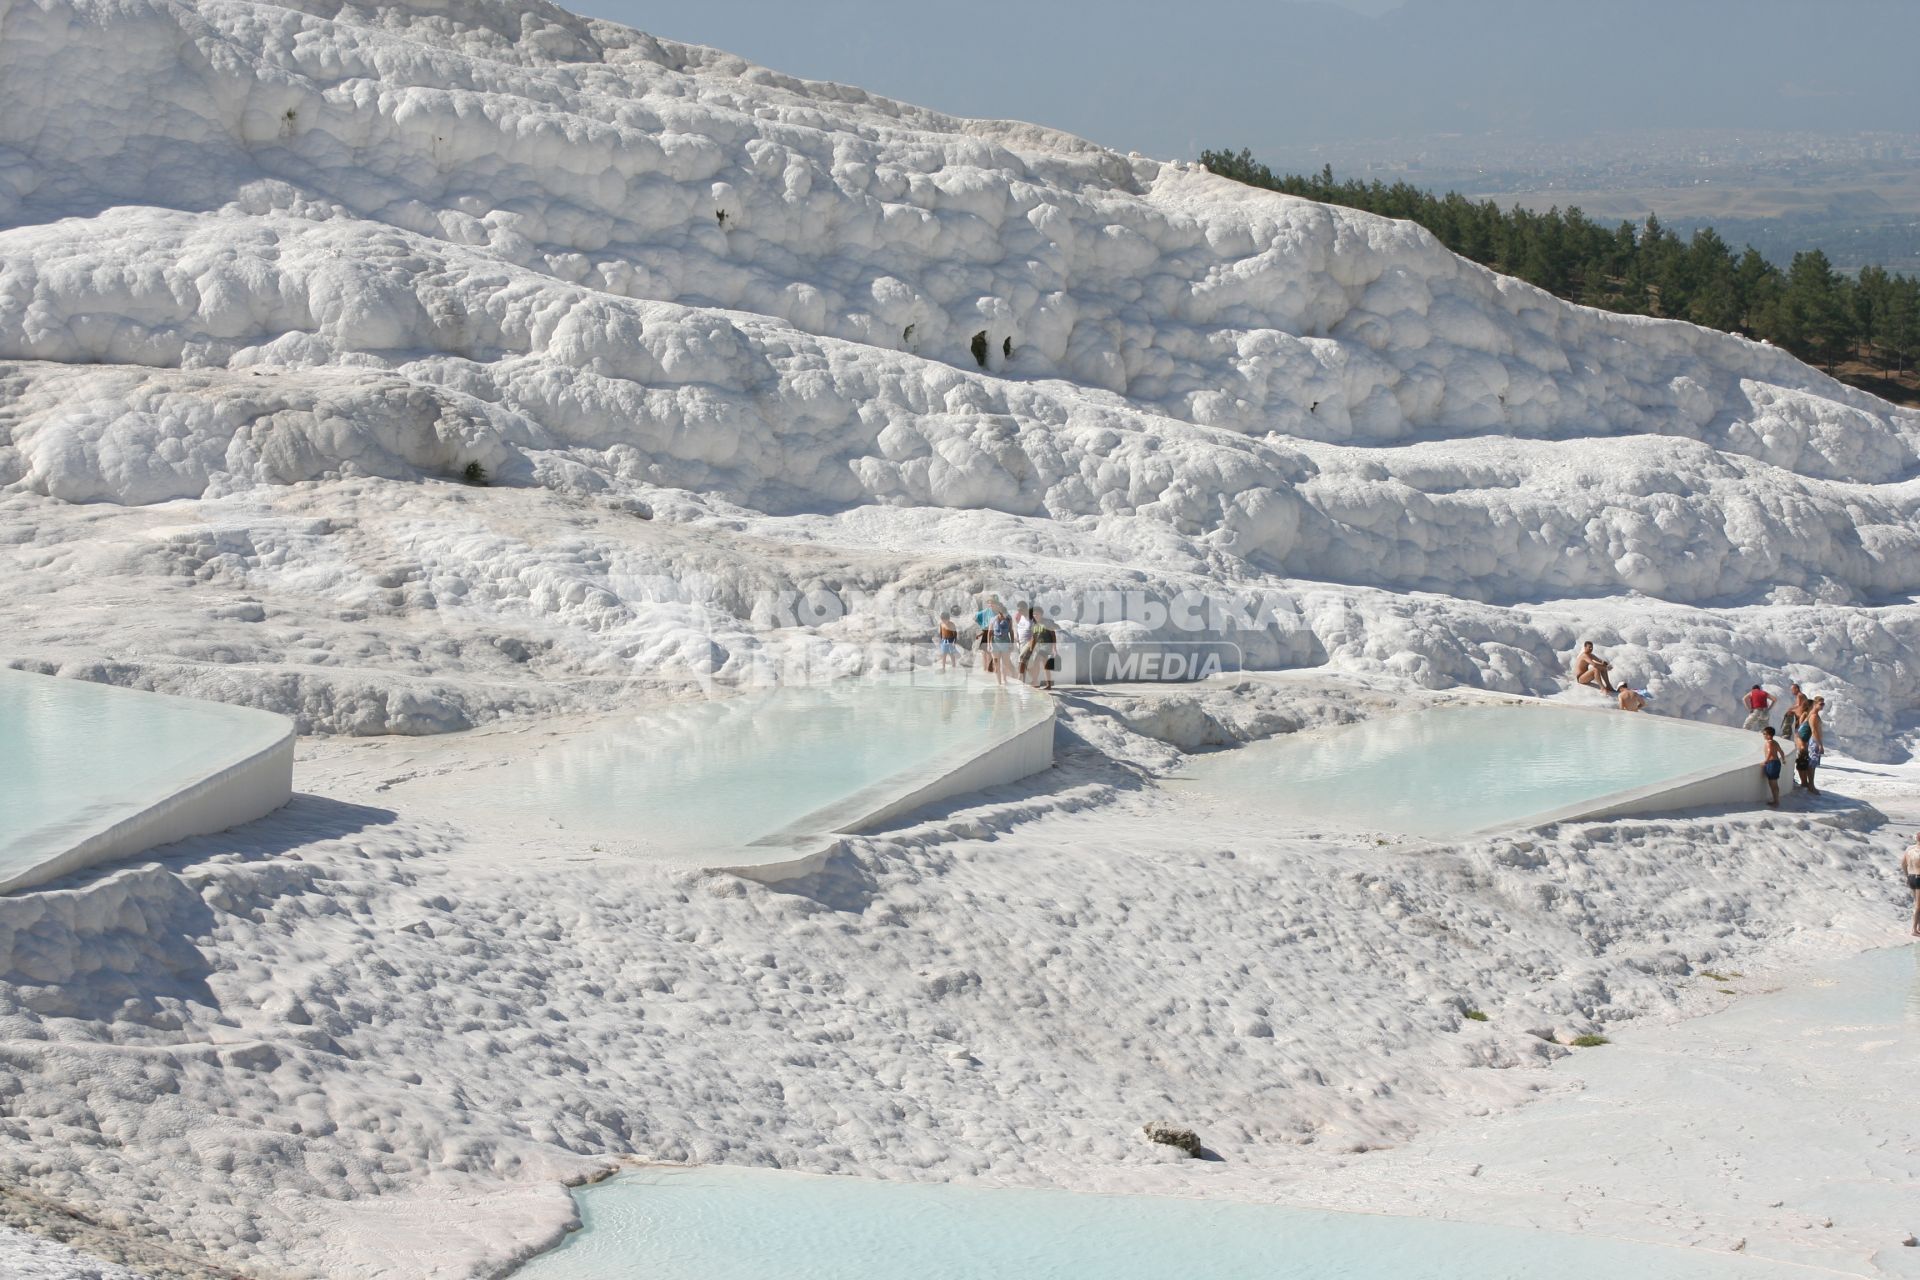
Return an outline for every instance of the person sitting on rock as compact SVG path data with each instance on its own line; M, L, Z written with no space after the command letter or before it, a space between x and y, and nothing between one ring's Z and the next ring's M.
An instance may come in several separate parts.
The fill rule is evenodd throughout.
M1573 671L1575 682L1602 689L1610 695L1617 690L1610 677L1611 664L1594 654L1593 641L1586 641L1574 664Z
M1617 691L1617 703L1621 710L1631 712L1643 711L1647 704L1644 695L1633 689L1624 677Z

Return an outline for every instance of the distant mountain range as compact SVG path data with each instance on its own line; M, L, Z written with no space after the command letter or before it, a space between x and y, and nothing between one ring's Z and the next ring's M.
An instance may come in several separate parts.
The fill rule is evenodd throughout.
M1243 38L1221 43L1222 79L1244 83L1243 118L1255 136L1276 142L1408 134L1408 103L1419 103L1420 131L1426 133L1509 131L1551 135L1596 129L1685 128L1801 129L1842 132L1907 128L1920 118L1920 78L1914 59L1920 44L1920 5L1901 0L1524 0L1412 0L1376 18L1321 2L1246 7L1227 21Z
M682 0L584 0L585 11L674 38L721 46L793 75L845 81L963 115L1009 115L1074 131L1107 145L1172 158L1232 142L1266 152L1316 141L1498 131L1555 135L1661 127L1839 131L1911 128L1919 118L1920 3L1909 0L1458 0L1349 0L1205 0L1177 7L1151 0L934 11L880 0L823 0L804 6L749 0L723 7Z

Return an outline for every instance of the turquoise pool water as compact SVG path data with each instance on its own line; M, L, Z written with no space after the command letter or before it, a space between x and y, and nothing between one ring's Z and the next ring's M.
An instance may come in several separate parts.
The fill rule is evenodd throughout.
M783 849L829 832L888 798L1051 716L1052 701L1042 694L980 680L921 674L910 681L863 681L752 692L726 698L649 707L610 726L545 742L533 739L490 766L429 774L388 788L392 799L454 805L486 814L488 822L556 836L606 852L667 859L708 858L754 848Z
M1331 1213L1216 1201L898 1183L725 1167L637 1171L576 1192L583 1229L514 1273L514 1280L890 1280L1159 1280L1170 1275L1225 1280L1515 1280L1552 1276L1580 1280L1784 1280L1834 1272L1730 1253L1637 1244L1609 1238L1391 1216ZM1905 1102L1920 1040L1920 946L1903 946L1850 958L1783 992L1757 996L1679 1028L1681 1041L1636 1054L1627 1043L1579 1065L1589 1080L1585 1092L1529 1106L1516 1159L1531 1160L1556 1145L1580 1146L1583 1124L1622 1124L1621 1107L1672 1123L1671 1112L1706 1116L1711 1125L1765 1124L1784 1151L1808 1151L1836 1142L1828 1117L1868 1107L1882 1140L1858 1151L1841 1150L1816 1165L1846 1168L1850 1176L1810 1187L1788 1173L1767 1182L1775 1194L1790 1194L1797 1213L1904 1221L1913 1125ZM1748 1072L1749 1045L1767 1045L1765 1059L1785 1082L1756 1095L1729 1088ZM1895 1232L1887 1233L1891 1263L1906 1262ZM1638 1110L1657 1095L1665 1098L1651 1114Z
M1409 1218L1329 1213L1214 1201L896 1183L723 1167L631 1173L577 1193L584 1229L514 1273L515 1280L1153 1280L1187 1276L1218 1280L1531 1280L1537 1277L1639 1277L1662 1280L1762 1280L1807 1275L1803 1269L1604 1239Z
M91 836L154 806L182 789L271 747L290 731L285 719L257 710L0 669L0 879L63 852Z
M1287 735L1195 758L1174 784L1225 806L1293 821L1307 819L1362 830L1385 830L1442 840L1545 816L1577 805L1693 774L1751 763L1757 772L1761 756L1759 736L1642 713L1587 711L1532 705L1492 705L1440 708L1329 729Z

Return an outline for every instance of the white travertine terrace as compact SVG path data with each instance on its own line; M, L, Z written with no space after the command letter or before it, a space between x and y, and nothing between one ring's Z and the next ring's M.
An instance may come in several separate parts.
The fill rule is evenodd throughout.
M1903 932L1887 833L1864 800L1911 804L1913 773L1860 764L1905 756L1920 695L1920 421L1766 347L1685 325L1585 311L1459 260L1414 226L1282 197L1019 123L959 120L524 1L0 0L0 663L281 711L302 727L301 794L274 816L64 888L0 898L0 1184L92 1223L81 1242L283 1277L493 1277L560 1237L574 1213L563 1186L624 1158L1223 1197L1442 1215L1457 1209L1485 1119L1556 1083L1569 1039L1705 1009L1792 966ZM426 755L401 737L477 726L530 738L710 675L728 685L795 656L840 671L868 644L932 636L916 601L983 588L1030 594L1250 592L1290 624L1237 637L1250 667L1299 670L1183 690L1063 698L1054 771L842 843L821 869L772 889L727 876L692 878L512 837L487 808L423 815L394 797ZM1455 686L1599 702L1563 683L1580 639L1594 639L1660 712L1737 724L1745 688L1795 678L1826 696L1841 797L1785 811L1578 823L1412 850L1194 803L1166 780L1179 752L1451 698ZM1474 1215L1845 1270L1914 1229L1876 1193L1828 1203L1797 1188L1913 1185L1897 1109L1851 1107L1804 1141L1738 1146L1739 1123L1488 1164ZM1223 1162L1185 1161L1138 1138L1159 1117L1196 1126ZM21 1250L0 1234L0 1270L59 1279L117 1273ZM1067 626L1074 639L1181 640L1166 618ZM481 764L472 742L443 738L455 770ZM1416 1139L1442 1130L1448 1155L1420 1165ZM795 617L794 593L855 606ZM1821 1066L1845 1092L1858 1055Z
M1835 695L1835 732L1869 755L1892 750L1894 704L1913 698L1919 421L1767 347L1695 327L1580 309L1456 258L1418 227L1240 187L1183 164L1124 157L1034 125L956 119L537 5L7 0L0 23L0 517L23 531L27 568L84 557L96 588L160 572L199 581L210 607L189 636L157 622L139 672L157 686L194 690L212 652L276 670L248 695L324 731L432 732L548 701L593 702L582 679L667 680L717 643L721 665L781 642L752 603L766 587L938 585L994 556L1015 589L1251 582L1294 594L1304 632L1253 647L1253 666L1312 662L1528 693L1551 687L1574 640L1595 633L1675 711L1718 714L1754 666L1817 678ZM114 656L53 600L17 643L37 657L85 665ZM442 484L469 465L572 502L462 502ZM162 506L185 501L190 524L60 505ZM426 623L458 638L424 662L407 637ZM695 573L711 636L680 608ZM533 667L500 656L499 635L537 652ZM322 636L335 657L321 670L298 653ZM261 608L296 634L250 625Z

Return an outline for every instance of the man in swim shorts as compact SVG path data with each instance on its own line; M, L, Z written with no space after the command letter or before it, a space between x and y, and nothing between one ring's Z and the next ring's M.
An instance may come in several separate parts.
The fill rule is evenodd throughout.
M936 634L936 647L939 659L939 668L943 670L959 666L958 631L951 614L943 609L939 615Z
M1763 689L1761 685L1755 684L1743 700L1748 712L1743 727L1750 731L1758 731L1770 724L1770 712L1776 701L1774 697Z
M1782 768L1782 753L1773 728L1767 725L1762 731L1764 743L1763 774L1770 792L1771 797L1768 804L1774 807L1779 806L1780 798L1778 782Z
M1913 936L1920 937L1920 833L1916 833L1915 840L1903 854L1900 865L1908 888L1914 896L1914 909L1911 927Z
M1608 694L1616 694L1616 689L1610 677L1610 663L1601 659L1593 652L1593 641L1586 641L1574 663L1573 674L1577 683L1603 689Z

